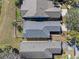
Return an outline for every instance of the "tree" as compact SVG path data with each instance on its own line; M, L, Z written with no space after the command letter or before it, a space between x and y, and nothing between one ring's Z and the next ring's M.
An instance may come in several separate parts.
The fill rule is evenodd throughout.
M75 38L77 44L79 44L79 9L77 8L72 8L68 10L68 12L66 22L68 30L71 30L69 31L68 32L68 36L70 37L67 38L69 42L70 41L74 38Z
M19 54L19 50L15 48L13 48L12 52L18 54Z
M66 23L69 30L72 30L79 31L79 9L77 8L73 8L68 11Z
M20 25L17 26L19 32L22 32L23 30L22 26Z
M24 0L15 0L15 5L18 7L20 7L23 1Z
M66 4L71 5L76 1L74 0L67 0L66 3Z
M75 44L79 46L79 32L75 31L69 31L68 33L69 37L68 35L67 40L69 42L73 41L74 38L76 40L73 42L77 43Z

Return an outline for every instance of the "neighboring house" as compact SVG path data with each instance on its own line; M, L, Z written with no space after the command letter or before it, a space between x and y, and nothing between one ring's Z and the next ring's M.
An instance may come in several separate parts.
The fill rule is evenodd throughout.
M30 59L31 59L44 58L42 59L46 58L50 58L50 59L54 58L54 55L61 55L62 53L62 43L59 41L52 41L48 40L50 41L24 41L20 43L20 50L21 58Z
M23 34L24 38L51 38L50 35L50 34L59 33L57 34L61 33L62 30L61 29L60 23L61 25L60 20L62 20L61 17L61 9L56 7L54 7L54 5L52 1L50 0L24 0L22 5L21 8L21 12L23 19L23 32L24 36Z
M44 21L49 20L62 20L61 17L61 9L56 7L54 7L54 5L52 1L50 0L24 0L22 5L21 8L21 13L24 20L32 20L41 21L39 20L43 21L44 19Z
M24 28L23 32L24 34L24 38L35 38L33 39L37 38L49 38L50 40L50 36L54 34L61 34L62 33L60 21L45 21L41 22L31 21L24 21L23 24L24 22L23 26L24 24L23 28ZM45 39L43 39L43 40L44 40Z

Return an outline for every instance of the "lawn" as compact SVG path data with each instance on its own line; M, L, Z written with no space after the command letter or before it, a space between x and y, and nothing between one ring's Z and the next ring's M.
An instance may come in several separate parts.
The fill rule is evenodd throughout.
M67 57L65 57L66 55L66 49L63 49L63 54L61 55L57 55L56 54L55 59L63 59Z
M1 10L2 4L2 0L0 0L0 25L2 21L1 20Z
M79 0L74 0L77 2L79 2Z
M16 7L16 17L17 21L21 21L22 19L21 14L19 8Z
M3 0L2 7L1 16L0 20L1 18L0 25L0 47L5 47L3 46L8 45L18 48L19 46L19 44L21 40L21 38L18 38L18 39L14 37L14 29L12 24L15 19L16 21L16 15L15 10L16 12L16 7L14 1L15 0Z
M76 58L79 59L79 57Z

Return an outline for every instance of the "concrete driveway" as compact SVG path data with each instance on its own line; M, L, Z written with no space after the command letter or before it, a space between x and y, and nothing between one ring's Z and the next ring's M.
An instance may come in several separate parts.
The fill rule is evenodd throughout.
M64 17L67 13L67 9L62 9L61 12L62 16Z

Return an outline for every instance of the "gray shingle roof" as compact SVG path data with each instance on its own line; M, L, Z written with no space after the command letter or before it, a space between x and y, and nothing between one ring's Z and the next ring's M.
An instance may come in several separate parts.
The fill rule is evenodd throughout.
M23 55L27 57L25 58L52 58L52 54L60 54L61 52L61 42L59 41L24 41L20 43L20 52L23 57Z
M57 32L60 32L61 31L60 22L61 21L45 21L41 22L29 21L24 21L23 28L24 38L50 38L50 32L52 31L55 32L53 31Z
M26 59L33 59L46 58L52 58L52 53L50 56L49 53L47 54L44 52L23 52L19 53L22 54L20 55Z
M24 38L46 38L50 36L41 30L26 30L26 33L24 34Z
M45 9L45 13L50 17L55 18L60 18L61 14L60 8L54 7L50 8L49 7L46 11Z
M55 8L51 0L24 0L22 6L21 6L21 12L23 17L34 17L35 16L35 17L38 17L38 16L41 17L42 16L42 17L50 17L50 15L52 15L52 14L50 14L50 12L53 13L53 12L57 12L56 15L51 16L52 17L55 16L55 17L60 17L60 8L56 8L56 7ZM52 10L52 11L51 11ZM25 12L25 13L24 12ZM48 13L49 13L49 14ZM55 14L55 13L54 13ZM50 15L49 14L50 14Z

